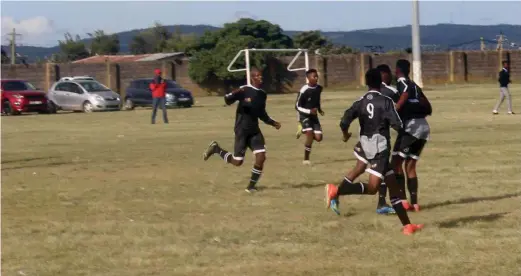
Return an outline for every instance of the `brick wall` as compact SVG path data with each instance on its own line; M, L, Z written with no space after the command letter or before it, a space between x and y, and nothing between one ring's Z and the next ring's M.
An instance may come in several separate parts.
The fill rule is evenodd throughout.
M52 83L60 77L74 75L87 75L92 76L124 96L124 92L132 79L138 78L151 77L155 68L159 68L163 70L165 77L174 79L182 86L193 92L197 96L204 96L212 92L222 93L226 90L223 83L216 83L204 88L193 82L188 75L189 62L187 58L175 61L138 62L114 64L107 63L91 64L32 64L28 66L20 65L2 65L1 79L15 78L27 80L42 89L47 90ZM501 53L494 51L480 51L454 52L426 53L422 54L423 85L429 85L449 83L496 83L502 60L510 60L512 77L514 81L521 78L521 51L505 51ZM309 60L310 67L318 68L320 75L320 82L327 87L340 87L359 86L363 85L363 74L366 70L379 64L387 64L394 70L395 61L402 58L411 60L411 56L407 54L384 54L380 55L366 54L351 54L347 55L317 56L310 55ZM286 79L287 83L283 86L272 88L270 92L288 93L297 91L305 83L304 72L288 72L284 70L293 57L281 57L279 65L271 64L267 66L270 80L277 79ZM291 68L304 67L304 60L301 56ZM284 72L276 71L276 65Z

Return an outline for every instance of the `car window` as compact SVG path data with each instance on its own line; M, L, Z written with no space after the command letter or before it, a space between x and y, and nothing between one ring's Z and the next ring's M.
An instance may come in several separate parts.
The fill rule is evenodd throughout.
M77 84L73 83L69 83L69 87L68 91L71 92L78 94L82 94L83 92L83 91Z
M54 90L57 91L68 91L68 83L59 83L55 86Z
M80 81L77 83L83 87L83 88L89 92L94 92L111 91L110 89L98 82L94 81Z
M167 81L167 88L181 88L176 82L172 81Z
M151 80L144 80L142 83L142 88L145 89L149 89L149 86L151 82Z
M2 89L8 91L18 91L31 90L35 90L35 87L31 84L27 82L23 81L6 81L2 83Z

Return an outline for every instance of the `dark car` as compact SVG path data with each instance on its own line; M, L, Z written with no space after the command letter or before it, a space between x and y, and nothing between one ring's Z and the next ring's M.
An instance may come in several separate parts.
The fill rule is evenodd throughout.
M137 79L132 81L126 90L125 103L125 108L131 111L134 107L143 106L152 106L152 93L148 85L154 80L151 78L144 78L142 79ZM165 80L167 84L166 91L166 103L167 107L191 107L194 103L194 99L191 92L183 88L174 81L170 80Z
M22 80L1 80L1 99L2 103L1 107L2 113L10 115L17 115L23 112L29 112L48 113L48 103L46 95L44 92L36 88L29 82Z

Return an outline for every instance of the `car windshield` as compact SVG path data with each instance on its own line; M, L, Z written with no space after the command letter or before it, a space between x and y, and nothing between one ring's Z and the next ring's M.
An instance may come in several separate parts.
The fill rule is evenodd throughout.
M81 81L79 82L78 82L83 88L89 92L98 92L111 91L110 89L103 85L95 81Z
M2 83L2 89L6 91L19 91L32 90L36 90L36 89L31 83L23 81L6 81Z

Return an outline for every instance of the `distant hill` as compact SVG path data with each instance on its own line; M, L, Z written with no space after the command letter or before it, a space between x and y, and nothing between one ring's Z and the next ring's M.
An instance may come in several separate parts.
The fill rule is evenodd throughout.
M421 26L420 31L422 45L431 45L425 49L437 50L460 49L474 50L479 49L479 40L481 36L486 40L489 46L493 46L495 37L501 32L505 34L510 42L515 42L519 48L521 44L521 25L492 25L488 26L474 25L440 24L432 25ZM410 47L411 41L411 30L410 25L397 27L362 30L343 32L323 32L324 35L330 39L336 44L349 46L364 51L366 46L371 45L378 45L382 46L384 51L400 49ZM59 46L49 47L21 46L16 49L20 54L28 56L31 62L37 58L44 58L60 51ZM217 27L206 25L171 25L165 27L172 32L178 27L182 33L193 33L197 35L201 35L206 31L211 31L221 29ZM138 29L118 33L122 53L129 52L129 45L133 37L145 29ZM292 36L302 31L284 31L288 35ZM91 39L84 39L87 42Z

